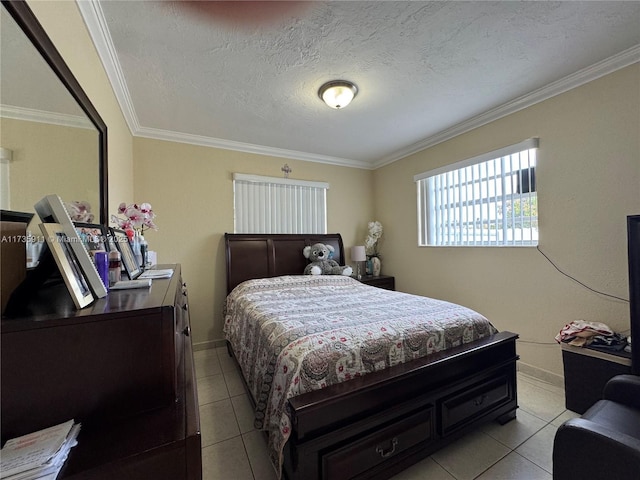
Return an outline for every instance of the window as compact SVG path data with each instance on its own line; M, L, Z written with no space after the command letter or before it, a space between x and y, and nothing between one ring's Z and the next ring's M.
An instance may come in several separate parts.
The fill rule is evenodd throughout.
M295 233L322 234L327 233L326 206L326 192L329 187L328 183L249 175L235 173L233 177L234 183L234 233Z
M535 174L538 139L532 138L521 143L415 176L418 194L418 225L420 246L536 246L538 242L538 211Z

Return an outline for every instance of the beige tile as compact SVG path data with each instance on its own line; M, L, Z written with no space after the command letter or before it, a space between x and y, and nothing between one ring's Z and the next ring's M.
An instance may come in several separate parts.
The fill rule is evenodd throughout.
M241 436L242 437L251 467L255 480L277 480L276 471L269 458L267 448L267 442L263 431L254 430Z
M194 359L196 374L196 378L199 378L222 373L222 372L216 348L214 348L194 352Z
M206 404L224 399L229 397L229 393L227 389L226 383L222 374L218 374L197 379L198 398L199 404L201 406Z
M428 457L413 465L391 478L391 480L423 480L427 479L432 480L457 480L430 457Z
M545 470L552 474L552 459L553 441L558 427L549 424L515 450L516 452Z
M554 419L551 423L553 425L557 427L558 427L563 423L568 420L574 418L579 418L581 415L577 413L570 410L565 410L564 412Z
M519 371L517 378L518 383L523 382L527 382L540 388L560 396L564 396L564 388L557 386L545 381L529 375L525 374Z
M200 407L201 438L203 447L240 435L240 431L236 420L230 399L225 399L219 401L207 404Z
M477 478L477 480L552 480L552 476L548 472L513 451L494 465Z
M223 371L223 373L228 391L231 397L247 393L244 384L243 379L239 370L235 369L236 370L229 370Z
M229 355L226 347L218 347L216 349L221 368L223 372L231 370L238 370L239 368L234 358Z
M254 410L247 394L242 394L231 398L232 404L241 433L246 433L254 429Z
M514 449L520 445L529 438L544 427L548 423L543 420L518 408L516 419L502 425L496 422L492 422L482 427L483 431L509 448Z
M202 460L203 480L254 480L248 458L245 451L241 437L237 437L224 441L215 444L202 449Z
M463 437L452 444L433 454L431 458L458 480L472 480L510 452L508 448L483 432L475 431Z
M541 387L531 382L525 381L518 382L518 402L520 409L538 417L548 422L555 418L566 410L564 394L560 394Z

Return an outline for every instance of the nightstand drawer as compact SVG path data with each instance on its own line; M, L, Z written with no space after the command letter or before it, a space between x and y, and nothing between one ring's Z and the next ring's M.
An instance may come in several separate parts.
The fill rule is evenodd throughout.
M385 275L381 275L377 277L371 276L363 276L359 281L365 284L376 287L391 290L395 290L395 277Z

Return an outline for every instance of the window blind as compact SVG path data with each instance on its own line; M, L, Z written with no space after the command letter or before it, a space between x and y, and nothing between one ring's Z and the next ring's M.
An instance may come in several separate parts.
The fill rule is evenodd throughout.
M250 175L235 173L233 177L234 191L234 233L261 233L265 234L298 233L323 234L327 232L326 193L329 187L329 183Z
M415 176L418 193L418 217L419 245L448 246L462 245L467 246L506 245L535 246L538 240L538 220L537 197L535 180L537 137L520 143Z

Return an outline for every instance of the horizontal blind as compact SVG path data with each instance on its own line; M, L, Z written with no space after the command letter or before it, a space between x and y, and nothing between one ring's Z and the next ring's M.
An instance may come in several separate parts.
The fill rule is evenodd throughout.
M329 187L329 183L297 180L241 174L235 173L234 178L234 233L256 233L271 234L294 233L324 234L327 230L326 205L326 192Z

